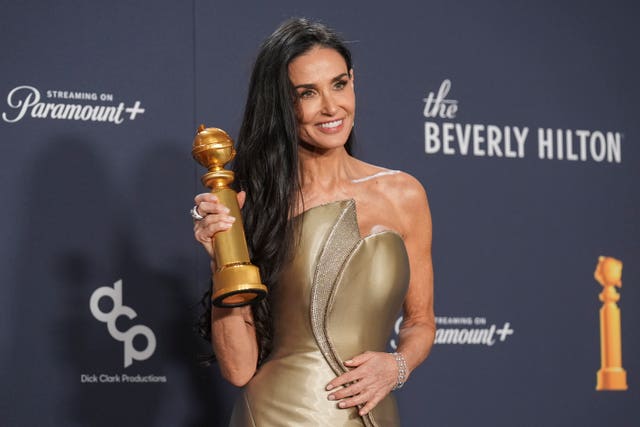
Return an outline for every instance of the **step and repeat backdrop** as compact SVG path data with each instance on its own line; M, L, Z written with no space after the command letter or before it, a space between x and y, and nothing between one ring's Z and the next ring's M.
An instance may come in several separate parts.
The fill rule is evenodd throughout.
M10 426L226 426L238 390L222 380L215 365L203 368L198 361L211 349L194 331L201 296L208 285L208 263L203 250L192 239L192 197L203 190L199 179L204 170L191 159L191 144L199 123L226 129L235 138L241 117L250 70L260 42L289 16L304 16L327 23L342 33L353 51L358 106L356 155L366 161L413 174L426 187L433 215L436 319L438 330L432 354L397 394L404 426L640 426L640 178L639 8L634 1L591 2L515 1L325 2L128 1L38 1L2 2L0 73L0 358L0 425ZM593 275L601 255L622 261L622 270L612 261L597 281ZM597 380L603 353L610 372ZM607 330L601 347L601 321Z

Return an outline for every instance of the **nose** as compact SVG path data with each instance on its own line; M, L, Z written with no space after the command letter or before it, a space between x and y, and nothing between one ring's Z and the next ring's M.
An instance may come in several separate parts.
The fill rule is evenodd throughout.
M337 103L333 96L333 94L329 93L324 93L322 99L322 113L328 116L332 116L337 113L338 109Z

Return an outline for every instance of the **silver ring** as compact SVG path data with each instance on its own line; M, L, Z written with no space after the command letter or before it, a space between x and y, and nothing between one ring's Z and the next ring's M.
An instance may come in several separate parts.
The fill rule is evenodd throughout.
M191 207L190 214L191 216L194 220L199 221L205 218L203 217L205 216L200 215L197 208L198 208L198 205L195 205L192 209Z

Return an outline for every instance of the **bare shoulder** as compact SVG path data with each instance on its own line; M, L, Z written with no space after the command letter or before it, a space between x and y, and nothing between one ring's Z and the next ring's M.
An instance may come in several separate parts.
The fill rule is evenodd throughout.
M390 177L388 190L390 195L390 201L397 216L400 220L402 234L405 238L410 235L415 234L417 230L430 230L431 224L431 217L426 192L421 182L410 174L403 172L399 172Z
M418 210L423 211L428 207L426 191L420 181L408 173L402 171L381 169L379 173L378 186L378 191L385 192L386 198L393 208L407 212Z
M393 188L389 190L394 192L396 197L394 197L402 207L406 208L418 204L425 204L427 199L426 192L421 182L410 174L399 171L391 176L390 183Z
M358 159L352 158L356 166L356 178L352 180L352 183L371 183L374 191L394 192L396 196L400 196L404 192L405 196L425 197L425 192L421 182L411 175L403 171L391 169L367 163Z
M430 230L431 220L426 192L421 182L410 174L402 171L388 169L361 162L366 166L362 174L363 178L353 180L354 185L362 190L356 198L362 202L362 206L376 218L375 223L387 224L398 231L405 239L411 235L415 235L417 229Z

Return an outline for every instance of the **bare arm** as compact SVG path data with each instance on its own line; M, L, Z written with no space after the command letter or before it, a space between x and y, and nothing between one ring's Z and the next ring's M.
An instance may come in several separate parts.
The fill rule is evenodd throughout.
M411 215L405 215L405 243L409 257L411 276L409 287L404 303L403 312L403 320L400 330L398 352L402 353L406 360L409 373L425 360L431 350L435 336L435 322L433 302L433 273L431 252L432 232L431 216L426 195L419 182L415 181L407 186L406 197L406 206L402 209Z
M425 192L420 183L408 175L404 175L401 182L394 186L396 193L390 197L388 206L393 217L402 219L400 231L404 239L409 259L411 273L409 286L403 307L404 315L400 331L398 352L402 353L407 363L407 377L429 355L435 336L435 326L433 306L433 272L431 260L431 217ZM327 397L331 400L339 400L338 407L345 408L361 405L360 414L364 415L374 408L393 388L397 383L399 367L395 359L390 353L367 351L343 363L352 370L339 376L330 382L326 389L331 391Z
M211 321L211 338L214 351L223 377L236 386L243 386L251 379L257 369L258 347L252 313L250 307L228 308L213 307ZM215 252L214 245L215 233L229 229L235 219L229 217L227 209L210 192L197 195L195 201L198 211L205 218L194 222L194 236L203 246L211 258L212 273L215 269ZM238 196L240 206L244 204L245 195L242 191Z
M211 335L213 348L223 377L236 386L244 386L252 377L256 370L258 355L258 349L252 313L249 306L235 308L212 308L212 331Z

